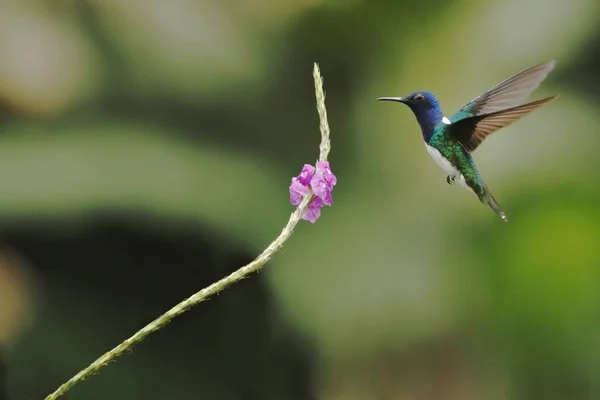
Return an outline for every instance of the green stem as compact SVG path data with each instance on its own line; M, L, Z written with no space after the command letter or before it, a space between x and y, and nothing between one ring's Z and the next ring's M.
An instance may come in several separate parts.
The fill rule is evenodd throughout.
M203 289L179 303L128 338L111 350L107 352L63 384L54 392L45 398L45 400L54 400L64 395L74 386L92 375L124 353L130 351L134 345L142 341L153 332L163 328L173 319L199 304L207 300L214 295L262 268L283 246L286 241L292 234L295 227L315 196L310 192L291 215L286 225L276 239L253 261L220 280ZM326 160L330 151L331 146L329 137L330 133L325 105L325 94L322 87L323 82L318 65L314 63L313 73L317 103L317 108L320 119L321 142L319 160Z

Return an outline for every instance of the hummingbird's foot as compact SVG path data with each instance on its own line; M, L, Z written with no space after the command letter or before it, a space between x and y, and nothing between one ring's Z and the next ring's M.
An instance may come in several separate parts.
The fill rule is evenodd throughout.
M456 177L452 175L448 175L446 179L447 183L450 185L454 184L455 182Z

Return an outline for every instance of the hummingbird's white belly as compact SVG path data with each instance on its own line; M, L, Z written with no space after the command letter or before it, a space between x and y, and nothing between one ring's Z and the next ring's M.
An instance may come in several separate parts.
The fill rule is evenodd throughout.
M446 174L455 177L455 183L457 183L462 187L466 189L470 189L466 183L464 177L438 150L431 146L426 143L426 147L430 155Z

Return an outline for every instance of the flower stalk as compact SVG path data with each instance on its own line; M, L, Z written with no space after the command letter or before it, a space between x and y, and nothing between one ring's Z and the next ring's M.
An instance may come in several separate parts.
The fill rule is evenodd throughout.
M312 188L308 188L299 201L295 210L291 215L287 223L277 238L257 257L253 261L220 280L201 290L176 305L115 347L101 356L88 366L80 371L74 376L45 398L45 400L55 400L64 395L76 385L96 373L118 357L129 351L153 332L163 328L173 319L241 280L246 278L263 267L282 247L292 234L296 226L303 218L313 200L321 199L321 196L316 196ZM325 105L325 94L323 90L323 82L318 65L314 63L313 73L318 112L320 120L321 137L319 162L326 162L331 148L330 133ZM327 171L331 174L327 163L327 170L322 173L317 190L322 189L320 182L326 182ZM322 196L326 196L325 191Z

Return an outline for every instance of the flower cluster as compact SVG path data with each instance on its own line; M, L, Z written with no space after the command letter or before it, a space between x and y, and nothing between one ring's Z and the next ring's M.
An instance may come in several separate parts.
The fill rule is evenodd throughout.
M309 164L305 164L299 175L293 178L289 189L291 205L298 206L302 200L308 193L311 188L315 196L302 218L313 223L321 216L321 208L325 205L331 206L332 202L331 192L338 181L332 172L327 161L320 161L316 163L316 168Z

